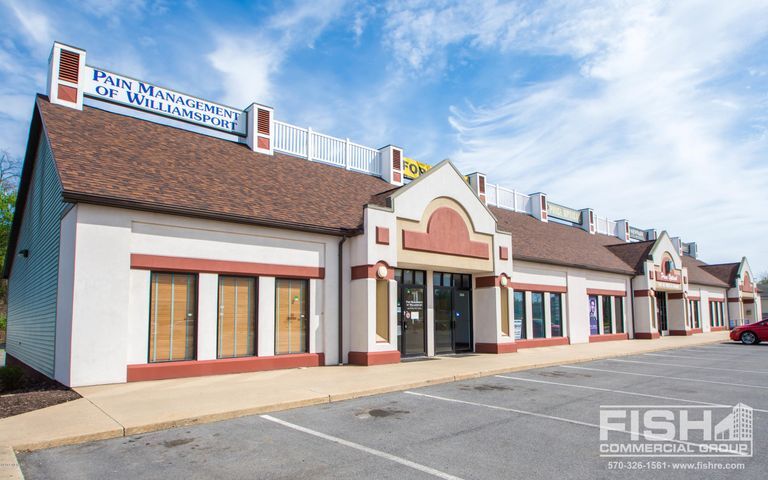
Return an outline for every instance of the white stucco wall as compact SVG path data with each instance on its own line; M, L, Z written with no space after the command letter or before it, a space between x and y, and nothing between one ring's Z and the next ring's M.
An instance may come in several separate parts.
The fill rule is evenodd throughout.
M130 254L135 253L154 255L325 268L325 279L311 279L309 283L309 352L324 352L327 364L337 363L337 290L326 288L327 283L337 285L337 237L278 229L196 219L80 204L76 211L76 236L74 260L71 369L69 373L70 385L85 385L126 381L126 365L147 363L150 271L130 269ZM216 319L218 274L200 273L198 281L198 342L197 359L216 359ZM265 356L274 355L274 306L275 282L273 277L261 276L259 282L258 355Z

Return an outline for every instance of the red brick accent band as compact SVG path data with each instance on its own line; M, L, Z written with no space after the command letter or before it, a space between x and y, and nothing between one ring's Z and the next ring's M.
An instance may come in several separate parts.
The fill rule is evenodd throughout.
M725 326L713 326L715 327L711 327L710 330L710 331L714 332L727 330Z
M689 300L693 300L697 301L700 300L700 296L696 295L690 295L689 293L688 298Z
M141 254L131 254L131 268L136 269L186 272L195 272L263 276L301 278L315 278L320 279L324 278L325 269L321 267L297 266L246 262L189 258Z
M634 292L634 296L637 297L651 297L655 296L655 294L654 290L635 290Z
M552 346L565 345L569 344L569 337L553 337L551 338L542 338L519 340L515 342L517 349L531 348Z
M715 303L721 303L725 302L725 299L723 298L711 297L707 300L710 302Z
M659 332L635 332L634 337L636 339L657 339L661 336Z
M136 364L127 366L127 382L129 382L213 375L241 373L303 367L311 367L324 365L324 353L308 353L306 354L293 354L259 357L251 357L194 361L184 361L147 364Z
M731 297L727 298L727 302L730 303L736 303L740 301L740 299L738 298L729 298Z
M689 336L695 333L691 330L669 330L669 335L674 336Z
M500 354L509 353L513 353L517 351L518 347L516 343L509 342L507 343L475 343L475 352L479 353Z
M377 226L376 229L376 244L389 245L390 243L390 239L389 228Z
M587 295L616 296L626 297L626 291L624 290L597 289L587 289Z
M753 304L755 302L754 298L744 298L743 301L744 304Z
M628 340L628 333L616 333L614 334L590 335L589 338L589 343L592 343L608 341L624 340Z
M368 352L349 352L349 363L355 365L368 366L386 364L399 363L401 358L400 352L396 350L392 351Z
M694 328L689 331L693 334L698 334L703 333L703 329L701 328Z
M422 232L403 230L402 235L403 249L483 259L489 259L490 249L488 243L471 240L469 229L461 215L453 209L448 207L439 207L432 213L427 226L427 232Z
M680 292L681 293L668 293L668 297L666 297L670 300L677 299L683 299L684 297L684 293Z
M540 292L567 293L567 286L544 285L513 282L509 285L515 290Z
M379 279L377 271L380 265L387 267L387 275L385 278L388 280L394 280L394 268L389 267L385 262L381 261L374 265L360 265L351 267L351 280L366 279Z
M511 288L512 284L511 280L506 274L502 273L501 275L495 276L475 277L475 287L478 288L501 287L501 278L504 277L507 279L507 283L506 288Z

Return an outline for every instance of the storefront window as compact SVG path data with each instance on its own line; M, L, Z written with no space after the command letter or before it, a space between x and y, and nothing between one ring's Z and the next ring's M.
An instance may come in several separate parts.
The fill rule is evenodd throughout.
M616 296L614 299L615 321L616 329L616 333L625 333L624 322L624 304L623 297Z
M256 279L252 278L228 276L219 276L218 311L218 331L217 358L228 358L246 356L254 356L256 352L257 313L256 290Z
M501 321L501 333L505 336L509 336L510 332L509 311L509 289L502 287L500 290L500 299Z
M550 311L551 333L551 337L563 337L562 318L562 293L550 293Z
M525 292L515 291L514 294L514 317L515 339L519 340L527 338L526 327L526 317L525 296Z
M603 316L603 334L609 334L613 333L612 321L612 317L611 296L602 296Z
M389 342L389 281L385 279L378 279L376 282L376 326L377 342Z
M149 362L157 362L191 360L195 359L196 335L196 302L197 278L195 274L151 272L149 348Z
M284 354L305 353L309 352L308 343L309 317L308 312L308 280L296 279L276 279L276 327L275 332L276 336L275 349L276 354Z
M532 318L533 338L545 338L544 306L544 294L539 292L531 292L532 310Z
M599 316L598 297L593 295L588 297L589 307L589 315L590 335L599 335Z

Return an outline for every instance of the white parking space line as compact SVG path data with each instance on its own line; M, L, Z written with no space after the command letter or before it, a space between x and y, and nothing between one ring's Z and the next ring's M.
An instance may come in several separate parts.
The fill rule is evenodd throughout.
M635 396L684 402L717 407L730 406L730 405L673 397L648 394L643 393L597 387L556 382L503 375L497 375L494 377L505 379L544 384L582 389ZM753 411L768 413L768 410L753 408Z
M662 357L681 358L700 360L712 359L712 358L725 360L726 359L734 359L736 356L712 355L701 356L683 355L666 354L650 353L645 353L644 356Z
M564 368L602 372L645 377L684 381L698 383L702 383L750 388L764 389L768 389L768 386L757 385L736 383L714 381L679 377L673 377L661 375L657 375L613 370L588 367L583 367L571 365L561 365L557 368Z
M602 429L601 425L556 416L493 405L439 396L417 392L409 391L405 391L404 393L416 396L449 402L491 409L551 420L592 428ZM661 436L612 427L607 427L605 430L640 436L650 440L663 440L696 447L704 447L704 445L680 440L671 440ZM728 450L727 453L739 455L746 455L742 452ZM666 455L658 455L662 457Z
M660 362L647 362L634 360L616 359L610 358L612 359L604 359L604 361L617 362L621 363L642 364L649 365L668 366L692 369L704 370L732 372L743 373L747 373L768 375L768 371L746 370L727 368L708 367Z
M260 415L261 418L301 432L320 438L382 458L389 460L436 477L448 480L461 480L461 478L411 461L391 454L349 441L313 430L267 415Z

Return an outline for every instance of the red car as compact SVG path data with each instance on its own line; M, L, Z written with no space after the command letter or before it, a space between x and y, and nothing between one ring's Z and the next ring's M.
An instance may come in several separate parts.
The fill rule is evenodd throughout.
M745 344L753 345L758 343L761 341L768 341L768 319L757 323L742 325L735 328L730 332L730 338L735 341L740 341Z

